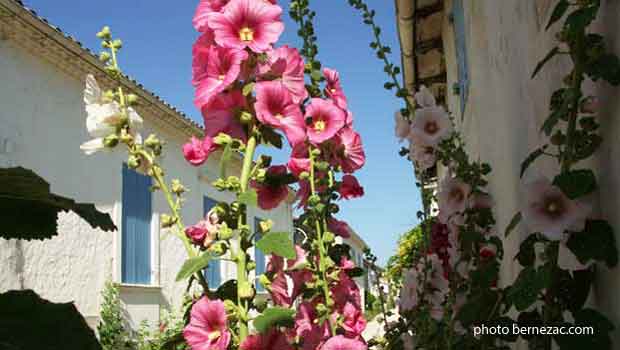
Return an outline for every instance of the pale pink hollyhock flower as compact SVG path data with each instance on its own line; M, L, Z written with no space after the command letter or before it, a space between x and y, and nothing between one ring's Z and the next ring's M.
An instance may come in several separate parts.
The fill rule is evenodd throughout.
M394 114L395 126L395 134L397 138L401 141L409 136L409 135L411 131L411 126L408 120L404 118L400 111L398 111Z
M447 293L449 289L449 282L446 276L443 266L443 261L439 258L437 254L428 254L427 259L431 266L430 285L436 289L441 293Z
M367 345L362 342L362 341L354 339L347 338L343 335L339 335L330 338L321 348L321 350L367 350Z
M428 169L433 167L437 162L436 155L436 151L433 146L427 145L420 143L416 143L410 142L410 156L416 164L420 170L424 171Z
M290 92L281 83L274 81L266 81L255 84L256 98L255 109L258 120L263 123L272 127L281 129L285 134L289 142L293 147L303 142L306 136L305 123L303 116L298 104L293 103Z
M435 107L436 106L436 102L435 98L431 92L426 86L422 85L420 88L419 92L415 93L414 97L416 101L417 105L423 108L431 107Z
M191 239L194 244L201 246L209 247L216 238L217 233L218 233L221 226L219 217L215 209L211 209L206 215L204 220L199 221L197 224L186 228L185 231L186 235Z
M359 183L355 176L351 175L344 175L342 179L342 183L339 189L339 193L343 199L348 199L357 198L364 195L364 189Z
M257 53L262 53L267 51L278 39L284 29L284 25L280 18L282 12L282 8L264 1L248 0L231 0L222 13L215 13L209 16L208 21L209 26L213 29L216 42L223 47L238 49L243 49L248 48Z
M310 142L316 145L324 142L335 136L338 131L344 126L346 116L344 112L331 101L318 98L312 98L310 103L307 107L305 117L311 119L310 125L307 128L307 135Z
M358 170L364 166L366 158L362 143L361 136L350 127L344 127L338 133L336 137L338 151L336 153L338 162L344 172L349 174Z
M418 304L419 273L417 269L413 268L407 270L404 277L403 286L400 292L399 308L403 311L408 311L414 309Z
M291 155L287 164L289 169L295 176L299 177L302 172L310 172L310 166L309 151L308 146L304 142L293 147Z
M416 343L414 337L408 333L402 333L400 337L403 344L403 349L406 350L415 350Z
M236 111L245 106L245 98L240 91L234 90L228 93L223 93L216 96L211 103L202 109L204 123L205 135L215 137L220 133L224 133L234 138L240 139L245 141L247 137L243 127L236 116Z
M259 63L258 72L260 80L275 80L281 83L290 92L294 103L299 104L308 97L308 93L305 87L304 76L305 65L303 59L296 48L292 48L286 45L267 52L267 62L263 63Z
M495 257L497 253L497 249L496 245L492 244L486 244L479 248L479 256L483 259L490 259Z
M447 175L442 182L440 188L438 195L438 204L440 212L440 220L445 223L450 219L453 215L463 213L467 207L468 203L468 199L471 191L471 186L459 179Z
M258 197L258 204L261 209L266 210L270 210L276 208L282 201L286 199L289 193L288 186L284 184L259 183L255 181L251 181L251 186L256 189ZM272 177L277 177L286 175L287 171L286 166L282 165L275 165L269 167L267 170L267 178Z
M194 102L198 109L202 110L206 106L219 94L227 88L239 77L241 70L241 63L248 58L248 54L246 51L215 46L210 46L207 50L206 54L200 49L194 48L195 59L193 61L193 70L194 74L193 81L196 85ZM204 70L200 69L205 66Z
M264 334L249 335L240 345L239 348L242 350L288 350L293 350L292 346L289 342L285 334L274 328L275 329L271 329Z
M224 7L231 0L200 0L195 12L193 20L193 25L196 30L200 32L205 32L209 30L208 23L208 17L213 13L221 12Z
M184 156L187 161L194 166L198 166L203 164L208 158L211 153L217 149L217 145L214 143L212 138L206 135L202 141L195 137L192 137L189 142L183 145L182 150Z
M531 231L541 233L551 240L560 240L566 230L581 231L590 212L590 207L577 200L571 200L563 193L561 189L551 184L547 178L542 177L525 186L525 201L522 211L524 221Z
M421 142L428 145L435 146L442 140L448 137L452 129L452 125L448 115L442 107L428 107L416 110L416 115L412 122L409 137L412 142Z
M328 97L332 99L337 106L344 110L348 109L347 108L347 100L341 85L339 73L335 70L328 68L323 68L323 74L326 80L326 85L325 92Z
M190 315L190 323L184 328L183 333L185 339L193 350L225 350L229 346L231 335L227 326L227 316L225 310L224 303L220 300L210 300L206 297L203 297L193 305Z
M349 225L345 222L332 217L328 219L328 229L334 234L344 238L349 238L350 236L351 229Z

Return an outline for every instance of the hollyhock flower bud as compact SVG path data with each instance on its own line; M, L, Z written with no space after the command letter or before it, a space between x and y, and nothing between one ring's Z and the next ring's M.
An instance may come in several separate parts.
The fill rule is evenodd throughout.
M571 200L563 193L561 189L551 184L548 179L541 177L525 186L525 202L522 208L522 212L525 224L534 232L539 232L546 236L548 239L556 241L561 239L566 230L581 231L585 223L585 219L589 215L591 208L587 205L578 200Z
M496 245L492 244L485 244L480 248L479 253L480 257L483 259L490 259L495 257L497 253L497 249Z
M350 199L360 197L364 195L364 188L360 185L358 181L354 176L350 175L344 175L342 179L342 183L339 189L339 193L343 199Z
M332 102L318 98L312 98L310 103L307 107L305 117L309 119L310 122L307 128L307 136L311 143L318 145L334 137L339 130L344 126L346 117L345 113Z
M287 165L290 171L296 176L301 178L302 173L306 173L309 177L310 167L310 163L308 146L302 143L295 146L293 149Z
M189 163L195 166L199 166L203 164L208 158L211 153L217 149L217 145L214 143L212 137L206 136L202 141L193 136L187 144L183 145L182 151L185 158Z
M208 16L208 26L214 31L215 41L220 45L227 48L232 48L241 50L248 48L257 53L262 53L270 49L271 45L277 41L284 29L284 25L280 18L282 12L282 8L276 5L272 5L264 1L246 0L231 0L221 13L214 13Z
M215 350L226 350L230 342L231 334L228 329L227 320L224 304L221 300L210 300L205 296L195 303L192 308L190 314L190 321L183 331L183 335L188 344L194 349Z

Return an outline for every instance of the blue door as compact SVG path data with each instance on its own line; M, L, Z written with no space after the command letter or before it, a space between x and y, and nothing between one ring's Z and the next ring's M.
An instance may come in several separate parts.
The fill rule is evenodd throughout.
M151 219L152 213L151 178L138 173L130 169L124 163L122 170L122 256L121 260L122 268L122 282L130 284L151 284Z

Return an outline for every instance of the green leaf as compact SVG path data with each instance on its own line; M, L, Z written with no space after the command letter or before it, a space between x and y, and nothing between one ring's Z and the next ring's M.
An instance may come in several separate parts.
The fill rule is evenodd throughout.
M182 266L176 277L176 282L181 281L188 278L197 272L201 271L208 266L209 262L216 257L211 253L207 252L197 257L187 259Z
M534 264L536 256L535 251L535 244L541 241L537 234L531 234L520 244L520 248L515 258L517 259L522 266L531 266Z
M582 160L588 158L593 155L600 146L603 140L601 136L593 133L588 133L581 131L577 131L575 137L576 141L574 147L573 157L577 160Z
M115 231L116 227L108 214L98 211L93 204L76 203L73 199L63 197L50 193L50 184L32 171L21 167L15 168L0 168L0 212L2 212L2 219L0 225L0 237L10 239L43 240L57 235L57 216L60 211L73 211L88 223L92 228L99 228L105 231Z
M265 235L256 243L256 247L262 251L266 254L274 254L281 257L288 259L296 259L296 253L294 245L290 238L290 234L287 232L273 232Z
M589 6L580 8L569 14L565 21L566 27L570 36L579 35L579 32L583 31L593 22L596 17L598 10L598 6Z
M247 206L256 206L257 204L257 193L254 189L250 188L244 192L239 194L238 198L238 202Z
M226 176L226 171L229 163L232 156L232 148L231 144L226 144L226 145L222 154L219 165L220 167L220 178L225 180Z
M237 280L232 279L227 281L219 287L216 291L212 293L212 297L216 299L225 300L231 300L237 303Z
M533 151L522 163L521 166L520 177L522 178L525 172L534 161L542 155L543 155L548 146L549 145L545 145Z
M254 89L255 84L256 83L252 82L245 85L242 90L242 94L245 96L249 96L252 92Z
M591 193L597 189L597 182L593 171L589 169L580 169L561 173L554 178L553 183L555 186L559 187L566 196L571 199L575 199Z
M545 283L543 274L537 272L533 267L529 266L522 270L514 283L508 291L508 297L515 306L518 311L522 311L526 309L531 305L538 300L539 295L543 288Z
M549 117L545 120L541 129L547 136L550 136L555 126L560 120L564 116L569 112L570 101L571 101L573 94L571 90L567 89L564 93L561 105L557 109L553 110Z
M594 81L596 81L602 78L612 85L616 86L620 85L620 60L615 54L607 53L600 56L600 57L590 64L586 65L585 70L586 74Z
M283 145L282 136L273 129L269 127L265 126L266 127L261 127L261 134L263 139L266 143L275 147L278 149L282 149Z
M603 262L609 267L615 267L618 263L618 253L613 228L606 221L600 220L587 220L583 231L571 234L567 242L567 246L582 264L585 264L592 260Z
M2 315L0 319L0 349L29 349L52 350L58 349L77 350L97 350L102 349L94 333L73 303L53 303L41 298L33 290L21 290L17 291L10 291L0 294L0 308Z
M532 80L548 61L556 55L559 51L559 47L556 46L537 64L531 76Z
M520 222L522 218L522 216L521 212L517 212L513 217L510 222L505 231L505 237L508 237L510 234L516 227Z
M565 14L570 5L569 1L567 0L561 0L555 7L552 13L549 21L545 29L546 30L547 30Z
M260 315L255 318L254 322L254 326L259 333L265 333L270 329L275 326L291 326L294 321L295 310L287 308L279 307L267 308L261 315Z

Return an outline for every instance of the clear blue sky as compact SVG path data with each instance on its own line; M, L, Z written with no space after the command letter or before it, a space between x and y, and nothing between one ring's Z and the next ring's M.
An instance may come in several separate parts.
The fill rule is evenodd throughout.
M393 135L393 112L400 108L400 102L382 87L386 79L382 65L368 47L371 36L369 28L362 24L359 14L349 7L347 0L313 0L310 5L318 12L315 23L319 44L319 58L324 65L339 70L350 108L355 116L355 127L362 135L367 157L367 165L357 175L365 189L365 197L344 203L339 217L346 220L366 241L383 264L395 250L397 237L417 223L416 212L421 205L411 164L397 154L400 146ZM95 51L99 49L95 33L104 25L110 25L115 35L121 37L125 45L120 59L124 71L195 120L200 120L200 115L192 103L193 89L191 85L191 46L197 35L190 24L197 0L172 1L168 0L109 0L96 2L80 0L25 0L26 4L89 48ZM393 48L392 58L400 65L398 40L396 32L394 2L389 0L368 0L368 4L377 11L377 21L382 28L385 42ZM286 29L279 43L300 47L300 41L296 35L297 28L288 16L288 0L279 0L284 9ZM276 161L285 161L285 156L276 157Z

